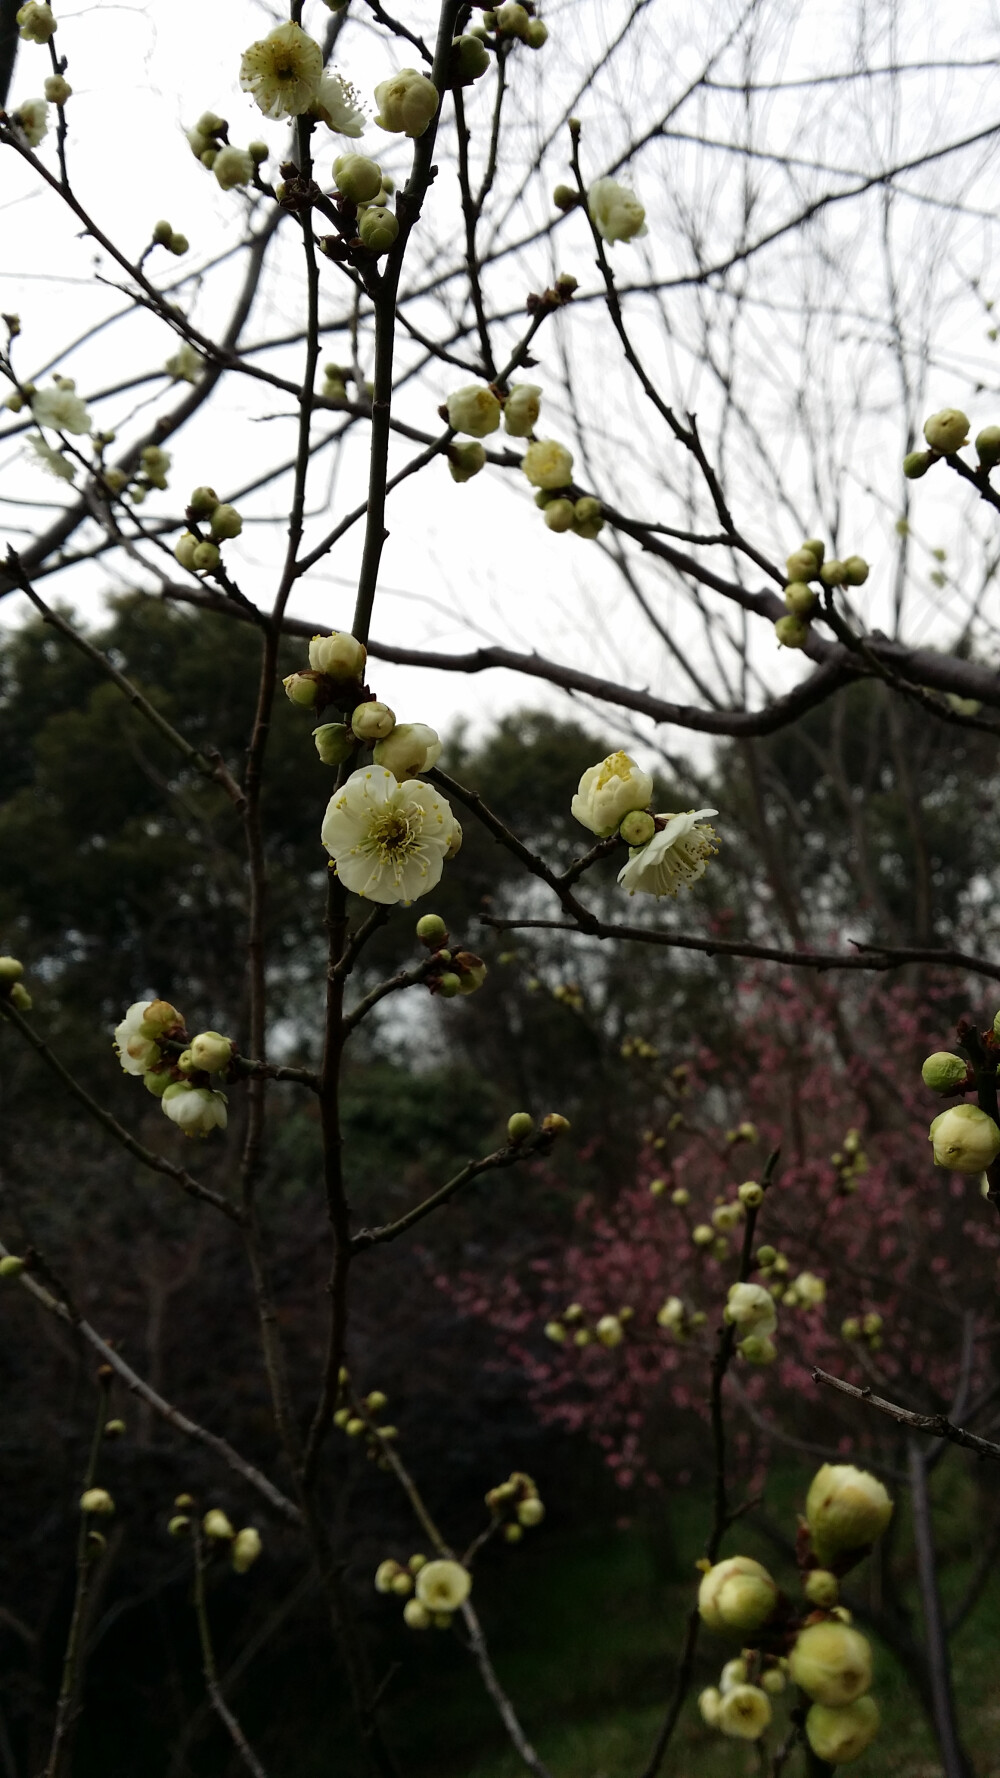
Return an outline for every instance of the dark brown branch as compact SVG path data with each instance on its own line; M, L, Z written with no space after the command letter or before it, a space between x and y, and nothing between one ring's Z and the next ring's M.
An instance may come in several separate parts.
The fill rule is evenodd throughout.
M944 1414L920 1414L904 1408L876 1394L868 1387L859 1387L817 1368L812 1371L813 1380L877 1410L901 1425L935 1438L945 1439L954 1444L971 1450L981 1457L1000 1461L1000 1445L955 1425Z

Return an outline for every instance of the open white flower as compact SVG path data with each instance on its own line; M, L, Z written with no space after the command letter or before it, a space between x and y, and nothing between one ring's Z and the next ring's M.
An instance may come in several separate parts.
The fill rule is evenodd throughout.
M166 1088L160 1102L164 1112L188 1137L205 1137L215 1128L225 1129L227 1125L227 1101L225 1093L206 1087L197 1087L181 1080Z
M34 454L39 465L49 473L72 483L75 477L75 467L72 461L62 452L54 448L39 434L28 435L27 443Z
M648 805L653 793L653 779L648 773L640 769L632 758L620 750L584 771L571 804L571 814L583 825L599 836L607 836L613 833L627 814Z
M131 1004L124 1018L115 1029L114 1044L124 1071L134 1075L141 1075L160 1059L160 1049L154 1041L144 1034L141 1028L147 1011L154 1003L150 999Z
M630 850L630 858L619 874L618 882L632 894L638 891L658 896L676 896L680 888L688 886L703 876L709 859L718 849L715 832L700 818L718 813L713 808L665 815L666 824L644 847Z
M38 146L48 132L48 104L45 99L36 98L23 101L13 115L13 120L19 127L29 147L34 148Z
M457 1610L468 1598L472 1583L470 1573L455 1560L440 1559L427 1562L420 1570L416 1579L416 1595L421 1604L433 1612L451 1612Z
M322 824L321 838L345 887L371 900L387 905L401 902L407 904L432 890L438 883L458 825L446 800L431 786L415 778L399 783L388 769L375 765L357 770L331 798Z
M610 244L620 240L627 241L646 234L645 210L631 189L610 178L600 178L591 185L588 194L588 210L595 227L603 239Z
M239 76L241 89L250 93L264 115L274 118L302 115L313 107L317 99L323 77L323 57L319 44L293 22L287 22L250 46L243 54Z
M252 181L254 170L254 161L248 151L232 145L226 145L221 148L215 156L212 166L212 171L221 188L226 191L247 185Z
M310 108L313 114L332 131L349 137L358 138L363 134L366 120L360 101L360 97L353 85L337 72L324 74L319 84L317 95Z
M36 392L31 399L31 407L34 418L41 425L72 434L85 434L90 431L92 422L83 400L75 392L73 387L56 384Z

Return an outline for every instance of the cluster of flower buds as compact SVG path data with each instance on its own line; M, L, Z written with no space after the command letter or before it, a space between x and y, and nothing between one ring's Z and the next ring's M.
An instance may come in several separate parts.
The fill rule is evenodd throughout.
M221 501L213 488L203 485L193 491L185 515L189 527L178 540L173 553L180 566L191 571L204 572L218 569L221 559L220 544L241 535L243 524L242 516L233 505Z
M22 963L12 956L4 955L0 957L0 1002L5 1002L20 1013L26 1013L32 1010L33 1003L32 998L22 980L24 971Z
M723 1318L735 1329L737 1336L737 1350L748 1363L762 1366L773 1362L778 1353L772 1337L777 1330L777 1316L774 1297L764 1286L750 1282L736 1282L729 1289Z
M398 1439L398 1428L391 1424L378 1424L378 1420L388 1405L388 1397L380 1390L372 1390L363 1398L356 1397L352 1390L349 1373L346 1367L341 1367L338 1378L338 1403L333 1415L333 1424L349 1438L363 1440L367 1457L383 1470L390 1467L384 1453L384 1444Z
M871 1352L880 1350L883 1343L882 1339L883 1319L881 1315L873 1311L859 1316L850 1316L844 1319L841 1325L842 1338L850 1342L863 1341Z
M737 1146L741 1144L756 1144L759 1139L759 1133L755 1124L749 1121L743 1121L726 1132L726 1138L727 1146Z
M839 1579L867 1554L892 1517L892 1502L879 1479L852 1466L824 1464L809 1489L796 1549L805 1601L798 1609L780 1590L764 1565L741 1554L713 1564L704 1561L698 1600L699 1613L710 1630L739 1635L745 1644L739 1657L724 1666L719 1685L703 1691L698 1702L704 1721L729 1736L758 1742L772 1722L775 1700L785 1689L787 1677L810 1701L803 1726L808 1744L817 1758L839 1766L860 1756L880 1726L877 1706L868 1695L872 1676L871 1648L839 1601Z
M704 1327L707 1321L706 1312L698 1310L689 1310L682 1299L675 1295L670 1295L665 1301L657 1313L656 1319L659 1326L670 1333L678 1344L686 1344L693 1333Z
M172 461L171 454L152 444L143 448L140 454L141 469L130 479L124 471L111 469L103 470L103 480L111 493L127 492L133 505L142 505L151 489L165 490L168 486L168 473ZM99 440L102 454L104 447L114 441L114 434L101 434Z
M218 1078L233 1079L236 1049L231 1039L211 1029L188 1037L181 1012L164 1000L134 1002L116 1028L114 1046L124 1072L141 1077L148 1092L159 1099L163 1112L188 1137L202 1137L227 1125L227 1096L211 1082Z
M416 923L416 937L431 954L431 966L424 978L431 993L446 998L470 995L483 986L488 972L487 966L481 957L469 950L452 948L447 926L439 915L429 914L421 917Z
M204 167L212 172L223 191L246 186L255 182L258 166L267 159L270 151L266 142L254 141L244 150L228 143L228 124L226 120L209 111L202 114L195 126L185 133L192 152Z
M831 1154L830 1159L836 1172L838 1193L844 1196L851 1195L857 1191L859 1181L869 1170L868 1158L862 1147L860 1132L855 1128L848 1128L840 1149Z
M545 1515L545 1509L534 1480L524 1472L512 1472L507 1481L489 1490L485 1496L485 1503L492 1515L495 1525L502 1528L502 1535L509 1544L521 1541L524 1530L539 1526Z
M993 1117L979 1106L964 1101L940 1113L931 1123L929 1133L935 1164L960 1173L983 1174L1000 1155L1000 1129ZM966 1058L948 1051L938 1051L927 1057L921 1071L924 1084L942 1097L963 1095L976 1089L976 1069ZM1000 1016L998 1012L990 1030L981 1033L976 1047L970 1053L986 1059L991 1070L1000 1058ZM966 1032L970 1042L976 1043L970 1030Z
M585 1003L583 991L578 983L574 981L559 983L552 989L552 999L574 1011L582 1011Z
M943 409L929 417L922 428L929 449L909 452L903 459L903 471L907 479L920 479L937 461L954 454L968 444L969 418L959 409ZM1000 426L993 424L983 428L976 434L975 443L980 473L987 477L1000 461Z
M659 1050L640 1036L628 1036L621 1042L620 1053L624 1059L657 1060L659 1056Z
M333 164L333 176L338 195L340 212L356 224L356 238L353 244L363 246L376 257L388 252L399 234L398 218L389 206L395 186L392 177L383 171L379 163L366 156L353 152L339 157Z
M419 1631L430 1628L449 1629L454 1615L465 1604L471 1590L472 1576L462 1564L450 1558L427 1559L423 1554L414 1554L404 1566L394 1559L385 1559L377 1568L374 1581L376 1591L405 1599L403 1618L408 1627Z
M518 40L532 50L540 50L548 39L548 30L537 14L537 7L529 0L522 4L517 0L506 0L494 10L483 10L480 26L472 28L474 36L483 38L491 36L508 44Z
M79 1503L80 1510L87 1522L85 1552L86 1558L91 1560L101 1555L106 1547L106 1539L93 1523L94 1520L111 1517L116 1511L115 1503L110 1493L100 1486L89 1486L81 1495Z
M151 244L164 247L168 251L178 257L187 253L189 246L188 238L182 233L174 230L170 222L165 219L159 219L154 225L151 236Z
M583 1307L579 1302L572 1302L559 1317L547 1322L544 1327L545 1336L555 1344L563 1344L568 1341L581 1348L596 1342L608 1349L613 1349L623 1342L628 1324L633 1318L634 1310L626 1305L613 1312L607 1312L596 1318L592 1325L588 1324Z
M247 1572L260 1556L263 1543L259 1532L254 1526L247 1526L237 1531L225 1512L219 1508L210 1508L201 1519L201 1531L211 1550L228 1550L232 1568L238 1575ZM175 1497L173 1514L167 1525L168 1533L175 1538L190 1534L195 1498L186 1492Z
M775 622L775 632L779 643L786 647L802 648L808 640L811 619L817 604L818 595L809 583L817 580L825 587L862 586L869 576L869 565L861 556L853 555L841 560L825 560L825 546L820 539L807 539L786 561L788 580L785 590L786 614Z

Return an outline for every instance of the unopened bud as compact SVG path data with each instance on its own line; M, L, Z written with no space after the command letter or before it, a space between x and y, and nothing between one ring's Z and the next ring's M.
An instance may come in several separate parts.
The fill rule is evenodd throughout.
M619 827L620 837L631 847L642 847L651 840L656 830L654 817L646 811L640 810L631 810L623 819Z
M447 450L447 458L450 474L455 482L461 484L471 479L483 469L487 460L485 447L476 441L469 440L451 443Z
M981 468L987 470L992 469L1000 460L1000 426L992 425L982 429L977 435L975 442Z
M817 603L817 594L803 581L793 581L786 586L784 594L785 603L790 613L797 617L808 617Z
M118 1418L108 1419L104 1426L103 1431L105 1437L111 1439L116 1439L124 1435L126 1431L126 1426L124 1420Z
M809 637L809 625L798 616L789 613L775 621L774 628L777 639L782 646L795 649L804 647Z
M761 1185L755 1181L746 1181L738 1188L738 1195L741 1202L746 1208L758 1208L764 1199L764 1191Z
M313 739L317 752L322 763L329 766L338 766L350 757L355 748L356 742L351 730L344 723L327 723L318 726L313 732Z
M959 409L945 409L929 417L923 428L925 438L933 450L945 455L952 454L967 442L969 423L967 416Z
M922 1065L921 1074L924 1084L933 1091L943 1094L950 1094L964 1089L969 1072L966 1060L951 1052L939 1051L928 1056Z
M814 1569L807 1573L804 1580L803 1587L806 1599L813 1605L822 1609L830 1609L838 1603L839 1595L839 1585L836 1575L826 1569Z
M921 479L936 460L937 453L930 451L918 450L908 453L904 456L902 465L904 476L908 479Z
M507 1130L508 1140L512 1143L521 1143L532 1133L534 1126L534 1120L530 1113L524 1112L518 1112L511 1115L507 1124Z
M198 543L192 554L192 566L197 570L202 572L209 571L217 567L221 559L220 552L216 544L207 540Z
M579 193L573 188L565 184L558 184L552 194L552 200L556 207L562 211L567 212L578 205L581 201Z
M806 1517L815 1554L822 1563L862 1550L872 1545L886 1528L893 1514L893 1503L882 1482L868 1472L849 1465L823 1464L813 1479L806 1500Z
M333 165L333 174L338 190L354 204L372 203L382 187L382 174L378 163L358 153L349 153L338 158Z
M871 1649L864 1636L848 1625L830 1619L808 1626L800 1632L789 1657L790 1677L816 1702L837 1708L850 1704L869 1689L872 1675Z
M187 1515L177 1514L170 1519L167 1526L168 1534L173 1537L181 1536L189 1529L191 1521Z
M387 705L379 701L372 701L356 706L352 716L352 729L358 740L375 741L384 738L390 734L395 726L396 720L394 713Z
M220 540L228 540L240 535L243 527L242 517L235 507L227 503L221 503L215 507L211 516L210 525L213 537Z
M545 1134L558 1135L567 1132L571 1126L569 1120L560 1114L550 1113L542 1121L541 1129Z
M865 559L857 555L853 555L846 558L842 564L844 571L845 583L850 586L861 586L867 581L870 571L869 565Z
M747 1556L734 1556L714 1565L704 1575L699 1587L698 1608L703 1621L712 1629L731 1629L746 1633L758 1629L773 1615L778 1599L778 1589L764 1566Z
M80 1498L80 1507L83 1513L93 1515L108 1516L114 1513L115 1509L114 1502L110 1494L107 1490L97 1487L86 1490Z
M13 1255L5 1255L0 1260L0 1279L18 1277L26 1268L26 1262L22 1257Z
M259 1557L262 1547L262 1542L259 1532L253 1527L245 1527L237 1533L232 1545L232 1564L234 1571L241 1574L246 1572Z
M202 1522L202 1529L208 1538L214 1540L232 1540L235 1536L234 1529L226 1514L220 1509L210 1509L205 1515Z

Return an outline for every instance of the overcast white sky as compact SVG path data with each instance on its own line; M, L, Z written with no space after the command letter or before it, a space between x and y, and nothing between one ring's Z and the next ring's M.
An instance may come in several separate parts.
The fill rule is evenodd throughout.
M730 457L741 522L757 544L781 557L806 533L840 524L839 546L871 555L868 614L888 628L904 422L886 312L878 194L834 210L823 237L768 249L745 282L753 300L739 312L743 402L801 516L802 529L766 492L768 476ZM84 202L127 254L137 256L161 214L191 239L185 262L154 261L158 276L195 271L241 235L243 199L223 192L191 156L181 130L209 106L225 114L237 143L264 136L280 156L287 136L238 91L239 52L282 15L253 1L58 7L58 48L70 58L70 173ZM373 634L389 641L459 650L489 640L530 648L693 702L692 688L646 630L599 547L545 531L521 478L490 471L460 488L438 462L394 495ZM885 61L987 61L1000 47L993 4L868 6L862 33L855 4L775 4L755 8L763 74L785 86L757 103L752 142L804 163L775 184L766 158L751 163L750 238L799 191L829 188L828 165L854 174L988 125L995 68L915 72L901 84L902 106L882 102L878 80L829 87L824 106L790 82ZM10 151L0 154L0 308L21 314L18 366L27 377L52 364L89 393L160 366L177 344L165 324L136 311L74 348L101 319L129 305L107 282L120 276ZM924 326L931 362L923 410L960 400L978 425L998 417L996 347L988 338L995 162L990 144L900 181L912 194L892 221L904 329L914 346ZM596 303L541 334L534 377L547 393L541 433L571 436L572 422L560 384L566 354L594 437L597 486L636 515L679 522L682 477L661 424L628 385L615 338ZM632 8L621 0L568 0L545 9L552 40L541 55L514 58L519 95L503 145L497 201L510 239L551 215L548 194L566 166L565 131L545 146L591 55L616 36ZM724 0L712 7L649 0L628 58L615 60L580 106L590 170L601 172L703 67L742 9ZM651 145L634 172L651 220L649 242L615 249L620 277L671 276L691 261L680 220L704 212L706 260L738 236L747 200L746 172L734 157L670 138ZM171 489L147 500L142 516L179 515L190 486L208 480L226 494L292 452L289 404L259 384L234 379L175 441ZM930 478L919 486L910 635L948 640L980 553L962 505ZM637 308L636 326L672 400L720 412L719 387L692 356L702 310L715 302L724 333L725 301L702 290L675 293L663 314ZM469 679L379 668L378 687L404 717L447 722L545 698L544 688L499 673ZM557 235L502 262L487 282L493 303L515 305L562 266L594 289L593 255L582 218L569 217ZM244 503L248 526L229 554L244 590L265 602L280 552L287 481ZM59 493L0 424L0 535L21 543ZM349 623L361 537L360 527L295 595L292 611L329 626ZM245 338L256 341L295 325L302 293L291 238L268 271ZM316 466L316 533L363 495L366 473L365 428L359 425L333 479L329 457ZM399 52L365 24L363 0L352 0L360 19L346 30L337 60L367 99ZM164 379L93 408L126 441L177 399ZM88 615L136 572L122 558L47 581ZM677 131L739 141L741 101L711 93L677 113ZM445 164L422 227L439 258L454 262L457 216L455 174ZM239 269L235 260L181 293L200 327L221 328ZM400 398L400 413L434 432L436 404L464 375L439 364ZM689 608L669 586L651 581L663 620L687 646L700 647ZM39 93L48 64L42 48L23 45L9 104ZM776 312L784 293L793 317L804 289L831 301L810 335ZM791 683L804 668L762 636L758 654L770 684ZM405 166L409 145L370 126L362 146L395 170ZM827 408L796 409L795 389L810 384L810 354ZM439 328L463 311L457 291L420 314ZM346 314L342 284L324 267L324 314ZM841 402L825 491L823 412ZM955 587L934 588L932 548L945 547ZM714 67L714 78L739 80L742 50L733 49ZM866 425L849 441L845 417L856 397L867 403ZM330 17L320 0L307 0L305 23L319 35ZM298 346L265 360L291 376L302 366ZM486 83L468 99L475 132L490 102ZM424 0L404 14L429 34L435 9ZM940 239L939 288L923 290ZM323 176L343 143L330 138L319 162ZM524 167L539 154L542 176L525 182ZM498 328L502 351L524 323ZM5 601L3 621L19 619L18 600ZM959 198L967 207L957 220L942 208ZM53 135L40 152L55 166ZM397 464L415 448L393 446Z

